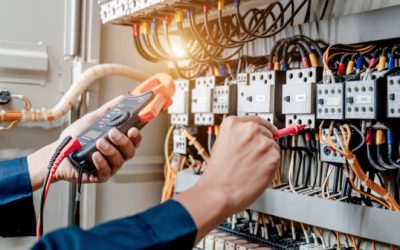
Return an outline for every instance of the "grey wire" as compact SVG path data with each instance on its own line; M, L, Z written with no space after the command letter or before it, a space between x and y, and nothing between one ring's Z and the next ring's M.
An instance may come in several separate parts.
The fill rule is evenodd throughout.
M356 126L352 125L350 125L351 128L358 133L361 139L361 142L360 143L356 148L352 149L352 152L355 152L361 148L365 143L365 137L362 133Z

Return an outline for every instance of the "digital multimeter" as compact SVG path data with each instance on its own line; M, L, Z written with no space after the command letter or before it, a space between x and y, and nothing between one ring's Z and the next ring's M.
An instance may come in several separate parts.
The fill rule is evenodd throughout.
M95 173L96 169L92 161L92 156L94 152L98 151L96 147L96 140L103 138L111 143L108 137L108 133L112 128L116 128L123 133L127 134L128 130L133 127L140 129L148 122L156 117L161 110L165 110L172 104L172 96L175 90L172 78L168 75L164 74L158 74L144 82L129 95L126 95L113 109L98 120L77 137L82 146L81 150L72 153L69 158L74 167L88 173Z

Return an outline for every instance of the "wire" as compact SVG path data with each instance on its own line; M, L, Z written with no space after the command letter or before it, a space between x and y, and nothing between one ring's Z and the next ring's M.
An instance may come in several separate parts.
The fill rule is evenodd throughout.
M46 176L42 185L42 189L40 202L39 217L38 221L41 220L41 222L39 228L39 234L43 236L43 232L44 216L43 217L44 209L45 189L51 173L51 169L56 159L59 155L61 151L67 144L72 138L73 137L67 136L62 141L57 147L54 152L50 159L48 164Z
M319 20L320 20L324 19L328 5L329 5L329 0L325 0L324 3L321 14Z
M43 226L42 228L42 223L41 221L43 217L43 212L47 197L50 187L50 186L53 181L54 176L59 166L65 158L73 152L76 151L80 150L82 147L78 139L64 139L69 141L61 148L61 146L59 152L56 152L57 154L51 166L50 171L49 178L48 176L46 183L45 181L44 191L42 190L44 193L42 197L41 204L41 218L39 214L39 216L37 222L36 238L39 239L42 234ZM61 143L64 144L64 141Z

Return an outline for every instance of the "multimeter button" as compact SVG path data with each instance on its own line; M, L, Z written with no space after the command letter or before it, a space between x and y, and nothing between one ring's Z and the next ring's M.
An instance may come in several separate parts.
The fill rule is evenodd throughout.
M118 126L125 122L125 121L129 119L130 115L131 114L127 111L123 112L121 112L117 114L109 120L107 121L106 125L111 127L116 126Z

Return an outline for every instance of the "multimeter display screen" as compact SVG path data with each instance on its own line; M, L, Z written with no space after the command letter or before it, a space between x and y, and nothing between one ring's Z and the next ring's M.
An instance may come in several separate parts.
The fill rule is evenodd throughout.
M95 130L91 129L93 130L89 130L86 134L85 132L84 136L89 138L92 139L97 139L102 133L101 131Z

